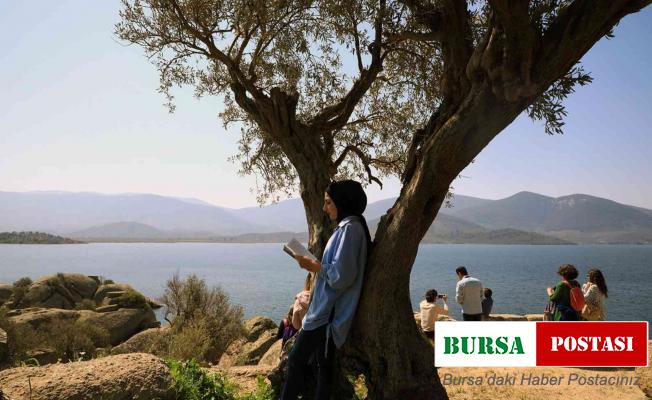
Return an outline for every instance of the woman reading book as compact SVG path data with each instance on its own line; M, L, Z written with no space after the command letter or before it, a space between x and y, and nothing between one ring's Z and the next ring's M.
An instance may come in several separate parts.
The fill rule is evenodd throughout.
M331 370L335 347L339 348L344 344L352 323L363 283L363 275L371 242L369 230L365 219L362 215L367 205L367 199L360 183L352 180L344 180L330 183L324 196L324 210L331 220L339 222L328 242L321 262L306 256L295 257L301 267L316 274L311 303L303 322L303 326L288 359L288 375L281 398L285 399L297 399L302 390L305 370L311 357L315 356L318 373L315 399L329 399L331 391Z

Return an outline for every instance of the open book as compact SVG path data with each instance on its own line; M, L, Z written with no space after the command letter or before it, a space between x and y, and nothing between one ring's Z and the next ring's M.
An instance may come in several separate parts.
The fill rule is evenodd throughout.
M283 246L283 250L289 255L294 258L296 256L306 256L314 260L318 259L296 239L294 238Z

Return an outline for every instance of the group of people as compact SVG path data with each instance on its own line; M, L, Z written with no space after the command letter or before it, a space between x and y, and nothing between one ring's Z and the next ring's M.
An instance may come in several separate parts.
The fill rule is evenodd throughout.
M587 274L587 282L580 286L576 279L579 275L576 266L569 264L564 264L559 267L558 273L562 279L554 288L547 288L549 302L544 311L544 320L557 321L606 321L606 307L605 302L608 296L608 290L602 270L594 268L589 270ZM491 289L483 287L482 281L470 276L466 268L461 266L456 269L458 280L456 287L455 299L462 309L462 316L464 321L475 321L488 320L493 306L493 294ZM429 289L425 294L425 298L420 304L421 328L426 337L433 340L435 322L439 315L448 315L449 311L447 294L440 294L434 289Z
M458 279L455 297L456 301L462 308L463 321L479 321L488 319L493 306L493 291L489 288L484 288L482 282L478 279L470 276L466 267L461 266L456 269L456 274ZM445 294L441 295L434 289L430 289L425 293L425 298L420 304L421 329L428 339L434 339L434 324L439 315L448 315L448 296ZM442 300L443 305L436 304L438 300Z
M605 279L601 270L594 268L589 270L587 274L587 280L581 287L577 279L579 275L577 268L571 264L562 264L557 271L562 279L554 288L547 288L547 293L550 301L544 313L544 319L556 321L578 321L582 320L593 321L606 321L606 310L605 301L609 295Z

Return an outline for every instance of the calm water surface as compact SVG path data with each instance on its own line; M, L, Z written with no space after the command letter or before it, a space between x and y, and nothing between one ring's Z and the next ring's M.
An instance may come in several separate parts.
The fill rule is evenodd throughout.
M215 244L211 243L119 244L101 244L80 245L0 245L0 282L12 282L23 276L35 278L58 272L79 272L89 275L101 275L119 282L128 283L148 296L156 297L162 294L166 280L176 272L185 275L193 273L205 279L209 284L222 286L230 295L233 301L245 307L245 316L264 315L278 320L285 314L295 295L302 287L304 272L283 252L280 244ZM559 280L555 272L560 263L573 263L579 268L582 283L589 267L596 266L604 271L609 289L608 318L612 320L652 320L652 246L623 245L615 246L582 245L578 246L453 245L421 245L411 276L411 297L413 308L417 309L423 293L430 288L449 294L452 317L461 317L460 309L453 300L456 280L454 269L460 265L466 265L472 275L480 279L494 291L494 313L541 313L546 301L545 288L553 285Z

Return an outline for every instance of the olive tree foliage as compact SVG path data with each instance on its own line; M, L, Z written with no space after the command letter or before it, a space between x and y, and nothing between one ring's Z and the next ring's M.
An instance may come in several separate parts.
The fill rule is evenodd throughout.
M300 134L316 137L328 162L328 173L331 178L346 176L380 184L383 176L400 176L405 172L410 146L417 148L419 138L414 133L447 98L464 92L455 76L461 66L445 65L445 58L464 57L452 48L461 45L469 52L485 40L496 14L486 1L423 2L413 1L271 0L124 0L116 32L121 39L141 46L160 73L160 92L166 96L169 109L174 110L172 88L186 85L194 87L196 96L223 95L225 107L220 116L226 127L240 127L239 152L231 158L240 164L242 173L256 175L260 203L295 194L298 182L297 167L287 156L293 149L279 137L275 125L266 119L265 108L278 90L292 98L287 118L293 119ZM575 67L527 110L532 118L544 120L547 133L560 133L565 113L562 102L577 83L584 84L591 80L580 67ZM541 36L559 11L568 6L569 1L534 0L522 10L533 22L530 36ZM441 40L444 30L457 36L452 44Z
M414 23L406 5L393 1L222 0L124 0L116 32L121 39L141 46L160 73L160 92L166 96L170 110L174 110L172 91L175 86L190 85L198 97L209 95L223 96L225 108L220 116L226 126L240 127L239 152L232 158L241 164L241 172L260 176L259 198L260 202L296 193L298 180L297 167L287 155L296 150L269 118L269 113L279 92L289 97L286 113L293 131L308 141L315 141L323 152L329 177L350 176L381 184L380 177L401 174L405 164L404 154L413 132L425 119L439 97L436 83L441 66L437 60L438 44L429 42L419 45L403 40L391 42L388 38Z

